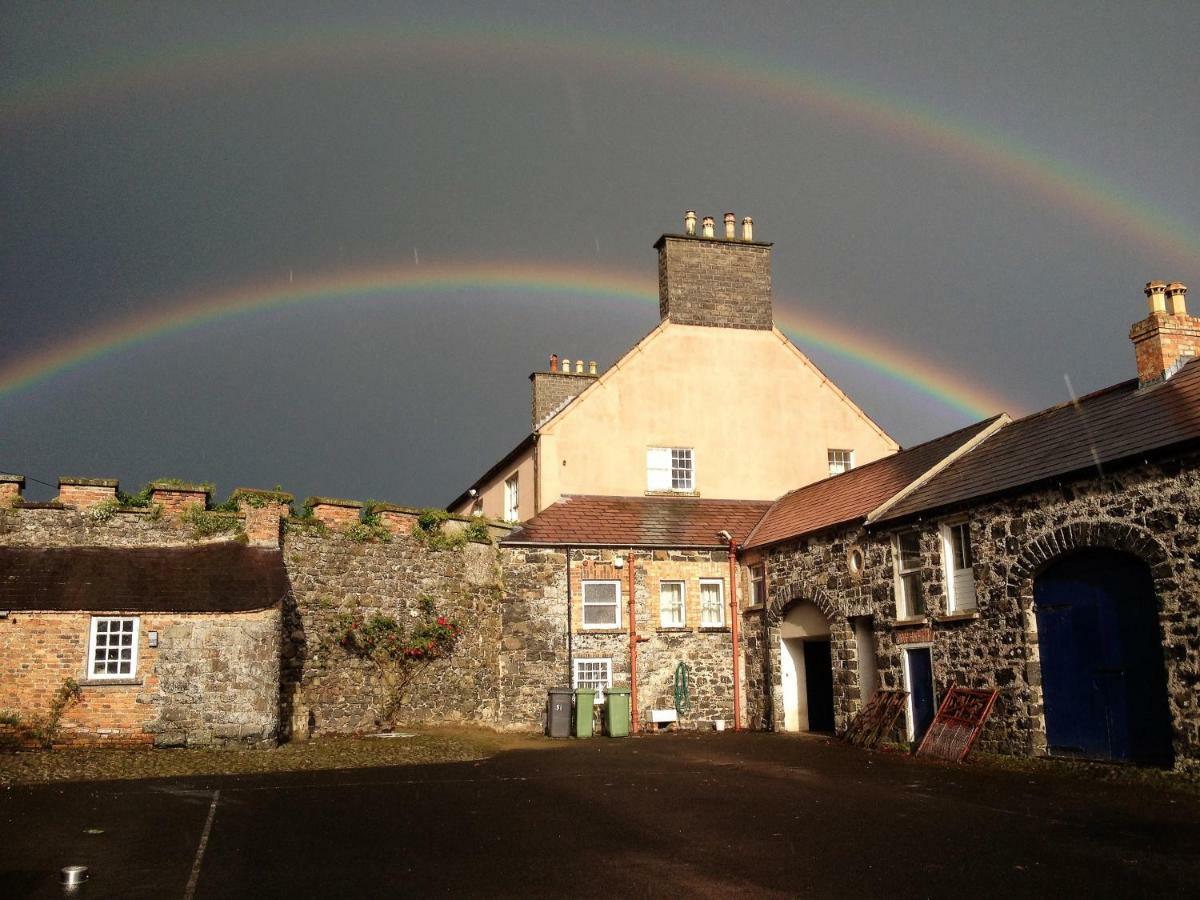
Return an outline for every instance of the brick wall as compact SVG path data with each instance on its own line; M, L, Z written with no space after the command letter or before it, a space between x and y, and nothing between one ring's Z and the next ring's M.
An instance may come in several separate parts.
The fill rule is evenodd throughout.
M88 679L87 662L92 613L13 612L0 622L0 670L7 674L0 682L0 707L31 716L44 715L64 680L75 679L81 686L82 700L68 707L62 719L59 738L62 743L99 742L118 745L203 746L228 743L271 744L276 738L277 722L279 611L272 609L257 612L220 614L140 614L139 619L137 665L134 677L115 682ZM150 647L150 631L159 633L159 647Z
M656 245L659 251L659 277L660 317L679 324L751 329L771 329L773 325L770 244L669 235L664 235Z
M1130 337L1134 344L1138 376L1141 383L1149 383L1159 380L1183 358L1200 356L1200 318L1183 315L1169 315L1162 313L1154 313L1131 326Z
M58 501L65 505L79 509L86 509L97 504L115 500L118 488L118 482L114 480L65 480L60 480Z

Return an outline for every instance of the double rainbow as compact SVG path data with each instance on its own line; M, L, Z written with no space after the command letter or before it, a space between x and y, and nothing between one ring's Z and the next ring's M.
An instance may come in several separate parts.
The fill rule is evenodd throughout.
M208 323L267 310L391 296L420 300L438 294L472 292L496 294L588 297L657 304L657 286L652 280L623 272L541 264L465 264L349 271L305 281L263 283L212 296L193 297L163 304L159 310L124 318L0 365L0 398L131 347ZM896 347L811 316L791 311L776 303L777 325L802 347L819 347L976 419L1016 405L989 390L965 381L961 374L941 368Z

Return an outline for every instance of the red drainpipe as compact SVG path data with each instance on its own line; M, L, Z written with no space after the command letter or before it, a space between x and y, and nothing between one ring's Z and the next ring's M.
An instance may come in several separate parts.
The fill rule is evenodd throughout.
M731 633L733 650L732 667L733 689L733 713L734 719L733 730L737 731L741 730L741 697L739 679L740 645L740 632L739 613L737 596L737 577L736 562L737 548L735 540L731 537L729 543L729 568L731 624Z
M632 549L627 558L629 572L628 579L628 613L630 648L630 693L631 715L631 732L636 735L639 731L639 725L637 679L637 644L639 639L636 630L635 603L635 556Z

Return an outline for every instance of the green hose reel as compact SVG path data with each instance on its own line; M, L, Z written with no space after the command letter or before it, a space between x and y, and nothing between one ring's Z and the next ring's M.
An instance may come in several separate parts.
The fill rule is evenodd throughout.
M685 716L690 710L689 673L686 663L680 661L676 667L674 677L674 702L677 713Z

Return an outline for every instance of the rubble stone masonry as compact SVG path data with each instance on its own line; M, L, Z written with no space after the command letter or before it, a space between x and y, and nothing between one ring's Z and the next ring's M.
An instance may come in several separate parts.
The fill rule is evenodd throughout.
M951 685L999 689L999 698L979 743L982 750L1024 756L1046 752L1033 582L1039 571L1064 554L1083 548L1110 548L1135 555L1149 566L1157 595L1176 769L1200 771L1200 456L1193 452L1169 462L1141 464L977 504L919 522L923 565L920 574L927 614L918 621L897 620L891 545L895 528L871 531L847 527L777 546L767 553L768 602L763 613L746 616L747 663L753 721L761 727L782 728L779 623L794 602L814 602L831 623L837 729L842 730L859 709L858 655L852 618L867 615L873 620L878 673L882 688L904 688L901 655L907 640L931 646L936 697L940 698ZM977 609L953 614L948 611L939 522L965 517L970 521ZM865 564L852 573L847 558L854 547L862 551Z

